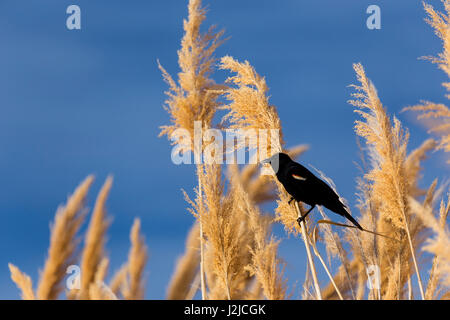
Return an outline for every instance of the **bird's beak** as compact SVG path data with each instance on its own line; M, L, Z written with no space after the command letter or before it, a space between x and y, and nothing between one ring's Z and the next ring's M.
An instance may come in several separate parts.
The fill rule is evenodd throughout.
M260 163L262 164L266 164L270 163L271 159L269 158L266 159L261 161Z

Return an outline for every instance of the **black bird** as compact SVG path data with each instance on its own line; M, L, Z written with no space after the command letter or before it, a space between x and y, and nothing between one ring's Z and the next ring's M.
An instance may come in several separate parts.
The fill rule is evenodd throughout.
M304 202L312 207L301 217L297 220L300 224L313 209L317 205L321 205L351 221L359 230L364 230L353 217L348 212L345 205L340 201L339 196L335 193L333 189L303 166L298 163L293 161L286 153L278 153L267 159L262 161L262 163L269 163L272 167L276 174L277 178L291 196L289 203L293 200Z

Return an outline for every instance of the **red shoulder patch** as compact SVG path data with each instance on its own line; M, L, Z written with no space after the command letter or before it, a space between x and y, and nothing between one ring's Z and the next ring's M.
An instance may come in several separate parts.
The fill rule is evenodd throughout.
M292 174L292 177L297 180L304 181L307 179L301 176L296 174Z

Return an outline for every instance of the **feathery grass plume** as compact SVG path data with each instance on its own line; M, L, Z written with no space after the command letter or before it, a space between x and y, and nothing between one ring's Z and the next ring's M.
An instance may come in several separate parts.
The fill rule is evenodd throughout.
M249 195L250 199L257 204L261 204L267 202L273 201L277 198L276 191L276 186L273 180L269 176L260 174L260 164L246 164L240 172L241 178L241 182L244 188Z
M270 152L267 152L269 156L282 150L284 143L282 139L281 122L274 106L269 106L268 89L264 77L261 77L253 68L248 61L241 63L235 60L231 56L222 57L220 68L231 71L237 75L227 79L227 82L235 85L237 87L230 87L223 92L230 103L222 108L229 111L224 117L222 122L227 123L230 128L241 129L275 129L279 131L280 141L275 141L275 145L269 145ZM286 229L291 232L298 231L297 214L288 204L289 198L280 183L276 181L279 191L280 200L278 203L277 213L281 222L285 225Z
M450 287L450 233L447 226L445 224L450 208L450 192L447 199L447 205L442 199L439 211L440 218L437 218L433 215L431 206L424 206L414 199L410 198L411 205L414 211L424 223L426 225L434 231L436 237L428 239L426 245L423 249L436 255L438 260L435 272L442 278L442 281L445 286Z
M429 17L425 20L434 30L437 36L442 40L443 44L443 52L439 53L437 57L426 57L434 63L438 64L439 68L442 70L450 77L450 33L449 29L450 23L450 0L442 0L446 12L444 13L435 10L431 5L424 3L424 8ZM447 89L450 89L450 85L448 82L443 84Z
M215 276L215 290L222 291L226 298L231 299L240 294L238 276L244 268L241 253L242 253L241 246L242 242L240 236L245 234L242 229L242 225L233 204L234 200L232 196L224 196L224 185L221 179L221 170L219 165L210 165L200 166L204 169L198 173L202 190L197 190L197 194L202 193L203 197L197 196L195 203L187 198L192 207L190 211L199 220L203 226L203 231L207 241L208 259L211 259L211 271ZM212 283L208 280L208 284Z
M217 99L220 94L217 90L225 87L216 84L210 77L215 61L214 52L222 42L223 31L215 32L212 26L207 33L200 33L200 27L205 18L205 11L201 5L201 0L190 0L188 6L188 19L184 21L184 34L181 44L181 48L178 52L178 61L181 71L178 75L178 84L159 63L159 67L165 80L169 84L169 89L166 93L168 97L166 101L166 108L171 118L172 125L163 126L160 135L166 135L170 138L176 138L177 129L189 130L191 138L189 142L179 138L172 143L178 145L184 153L193 149L195 154L199 154L203 147L198 145L193 139L194 135L195 121L201 121L202 127L209 128L218 105ZM202 296L205 300L205 288L203 254L203 229L200 223L200 263ZM201 170L198 166L197 172Z
M82 262L81 275L81 280L85 279L84 288L82 283L81 293L74 289L67 292L67 299L116 300L119 290L126 299L138 299L143 298L143 284L142 275L147 257L147 251L143 238L139 235L140 225L139 220L135 221L131 233L132 246L130 250L128 262L116 275L112 281L112 288L108 287L104 282L110 260L104 256L103 250L105 233L109 223L106 218L105 202L112 184L112 178L108 178L99 193L87 233ZM87 194L94 178L90 175L77 188L69 198L65 206L60 206L56 212L54 224L51 229L51 236L48 257L41 275L36 294L33 292L31 278L9 263L12 279L21 290L23 299L57 299L63 289L61 283L66 274L67 267L76 262L75 251L79 241L76 237L78 231L86 213L84 205Z
M75 238L81 224L85 215L83 211L87 193L93 181L93 177L89 175L79 186L68 200L66 206L59 207L56 214L54 223L51 230L51 235L50 246L48 252L48 257L45 263L44 269L41 273L39 283L37 289L37 298L43 300L52 299L56 299L62 290L61 283L66 273L66 268L74 262L74 252L79 241Z
M247 207L249 203L243 200L248 199L254 206L254 202L250 201L251 196L247 188L248 185L244 186L243 181L244 179L248 180L250 176L255 175L257 170L251 163L240 170L236 163L228 166L228 183L226 197L232 202L231 206L234 211L233 216L239 218L239 226L237 236L240 242L239 251L235 253L236 258L235 261L239 261L239 265L236 266L232 292L233 299L248 299L258 293L263 289L257 290L259 284L255 282L255 278L248 267L252 261L252 252L256 245L253 229L250 225L249 217ZM206 269L208 277L209 299L228 299L227 294L224 294L222 286L218 282L218 277L214 275L214 266L215 252L207 241L206 264Z
M408 198L411 194L413 181L410 181L406 169L406 148L409 135L402 127L399 120L394 117L392 124L378 96L376 89L367 77L361 64L353 64L360 86L352 86L357 90L352 95L354 100L348 101L358 109L354 110L364 119L356 121L355 130L358 135L366 140L373 168L366 175L367 180L371 182L371 196L380 214L377 228L381 233L400 236L401 242L379 237L378 241L381 255L381 272L387 279L383 283L382 294L386 298L395 299L406 283L411 272L411 265L415 269L421 295L424 299L424 292L416 259L417 237L422 227L411 213L408 204ZM398 282L396 277L388 277L389 270L399 270L401 277ZM391 257L396 257L393 262ZM397 262L402 264L397 266Z
M245 229L252 235L252 245L244 249L250 251L251 255L251 259L245 268L250 272L250 275L255 275L257 280L263 291L265 297L270 300L282 300L286 298L286 281L284 278L284 264L279 258L277 253L279 241L270 235L270 229L271 219L262 215L257 207L251 201L250 195L246 192L242 183L241 178L236 166L232 166L231 177L235 191L236 205L240 207L241 212L246 215L240 219L248 219L248 225Z
M405 168L406 174L411 182L410 189L410 194L415 197L419 196L424 194L424 191L420 189L417 185L418 179L419 181L421 177L419 172L422 171L421 162L426 159L427 152L431 151L431 150L435 149L436 145L436 141L433 139L429 139L423 142L421 146L411 152L408 156L405 161Z
M136 300L143 299L145 294L144 281L144 271L148 256L147 249L144 238L140 232L141 225L140 223L140 219L136 218L134 221L130 234L131 246L129 253L127 265L127 270L126 285L124 286L123 293L124 298L128 300Z
M199 225L196 221L190 230L186 240L185 251L182 257L178 259L175 270L170 281L167 292L167 299L172 300L180 300L187 299L189 292L198 272L198 269L200 257L200 252Z
M95 278L101 263L104 258L104 250L106 231L110 223L106 216L106 201L112 185L113 180L112 177L108 177L98 195L94 209L91 218L85 239L85 244L82 255L81 262L81 286L78 296L79 299L84 299L88 298L90 285L95 282Z
M248 265L248 269L251 273L251 274L256 276L262 288L265 297L270 300L284 300L286 297L286 288L287 284L285 279L283 279L284 270L284 266L280 259L278 258L277 253L279 242L273 238L269 238L263 242L256 243L256 248L250 251L253 257L253 264Z
M109 264L109 259L104 257L103 257L98 266L94 275L93 280L89 285L89 290L88 288L89 293L88 295L90 300L117 300L117 297L111 290L104 282L108 268Z
M104 256L98 265L94 277L95 282L102 282L105 280L107 273L109 265L109 259L105 257Z
M222 107L229 111L223 118L222 122L227 123L229 128L234 129L274 129L278 130L280 139L277 141L272 141L275 145L267 145L270 149L269 155L282 151L283 142L281 131L281 123L275 107L269 105L269 99L267 95L268 89L264 78L257 74L248 61L241 63L228 56L224 56L221 60L220 68L226 70L236 73L236 75L228 78L226 83L233 84L237 87L230 87L223 91L226 97L231 103Z
M201 5L201 0L190 0L188 6L188 19L184 21L184 35L181 42L181 47L178 53L178 61L181 71L178 75L178 82L176 82L160 64L159 67L163 74L164 79L169 84L168 99L166 102L166 109L171 117L172 125L162 126L160 135L166 135L170 138L178 128L187 129L193 138L194 135L194 121L202 121L202 125L209 128L217 107L217 98L219 93L214 91L222 87L217 85L210 77L215 61L214 52L223 41L221 39L224 31L214 32L214 27L211 27L207 33L201 33L200 28L202 23L205 19L205 10ZM183 146L188 150L192 150L192 145Z
M406 276L402 274L402 264L405 264L402 260L400 252L396 257L391 257L390 261L390 277L389 281L385 282L386 284L385 289L384 287L385 292L384 296L386 300L400 300L403 298L404 290L404 286L403 282L407 282L409 278L409 272ZM407 279L401 279L405 277Z
M239 220L238 239L240 243L239 246L239 250L236 255L239 262L236 267L235 280L235 299L241 299L245 298L252 285L254 277L246 267L252 263L252 249L256 247L255 236L248 213L248 205L251 203L245 201L246 199L250 201L248 197L248 192L243 187L241 179L241 173L237 164L232 164L228 166L227 178L228 180L227 192L226 197L230 198L234 212L234 217Z
M8 265L11 274L11 278L12 280L21 291L21 298L24 300L35 300L35 297L32 286L32 281L30 277L26 274L20 271L17 267L10 263Z
M95 282L90 285L89 290L89 294L90 300L118 300L117 296L113 293L109 287L103 282Z
M439 53L437 57L424 57L434 63L438 64L439 68L442 70L450 77L450 0L442 0L445 9L445 13L437 11L429 4L424 3L424 8L429 17L425 20L434 30L437 36L442 40L443 46L443 52ZM429 119L433 118L434 120L429 131L437 134L441 136L441 140L437 148L445 151L446 152L450 152L450 109L443 104L441 104L425 101L420 105L405 108L404 110L411 110L423 112L418 117L418 119ZM450 91L450 82L442 83L448 92ZM445 97L450 98L449 94Z
M425 124L430 127L429 133L433 133L441 137L438 145L435 147L439 150L443 150L446 152L450 152L450 109L446 106L442 104L438 104L426 101L422 104L404 108L403 110L410 110L423 112L418 116L418 119L433 119L430 123Z
M213 300L227 300L228 298L226 290L223 290L223 287L215 272L215 251L213 246L209 242L205 241L204 260L205 285L207 288L207 294L205 294L206 299Z
M406 206L406 201L407 191L409 187L406 180L405 165L407 140L410 134L404 132L398 119L394 118L394 125L392 126L389 118L379 99L375 88L367 77L361 64L354 64L354 69L361 86L353 85L357 92L352 94L355 99L348 102L359 109L354 110L362 117L364 121L357 120L355 126L355 130L358 135L365 139L369 147L369 156L371 157L373 169L366 176L372 183L372 197L378 201L380 205L380 210L384 219L391 222L396 227L400 229L404 229L404 221Z
M224 56L221 60L220 68L236 73L226 81L231 85L228 89L222 91L230 103L222 108L229 110L221 122L227 123L229 128L248 130L266 129L277 130L279 139L271 139L271 144L267 145L267 150L262 150L269 155L272 155L283 150L284 144L281 129L281 122L274 106L269 105L269 100L267 95L268 89L264 78L257 74L248 61L241 63L228 56ZM302 210L297 202L295 204L295 210L287 204L289 198L286 192L280 183L276 181L279 192L278 208L276 210L279 219L284 225L286 230L293 232L299 228L296 220L302 214ZM320 290L313 259L311 255L306 233L305 223L301 223L302 235L311 269L312 276L317 298L321 300ZM251 146L252 140L249 145Z
M109 287L111 291L115 296L119 297L119 296L123 291L127 281L127 264L125 264L117 271L116 271L109 283Z

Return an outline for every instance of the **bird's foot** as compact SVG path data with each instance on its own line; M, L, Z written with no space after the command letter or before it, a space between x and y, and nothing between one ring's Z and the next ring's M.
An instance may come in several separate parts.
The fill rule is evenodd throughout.
M309 209L305 214L300 216L301 217L298 217L297 221L300 227L301 227L301 223L305 220L308 215L315 207L315 205L312 205Z
M294 199L295 201L294 197L291 197L289 201L288 202L289 206Z
M301 225L301 224L305 219L306 216L301 216L303 217L299 217L297 220L297 221L300 227Z

